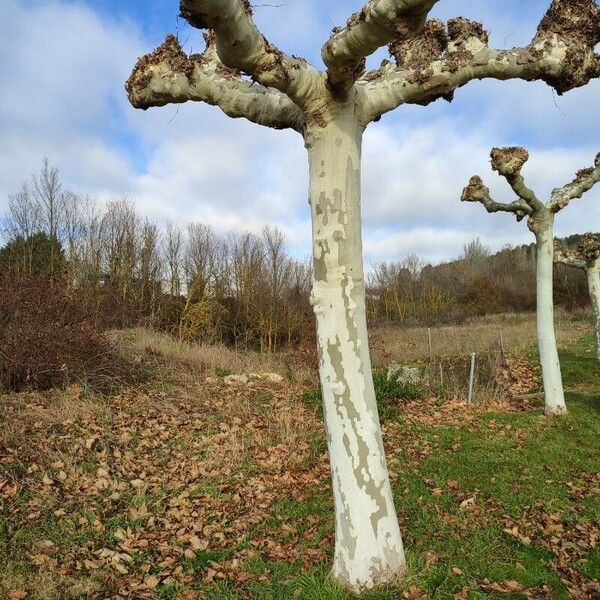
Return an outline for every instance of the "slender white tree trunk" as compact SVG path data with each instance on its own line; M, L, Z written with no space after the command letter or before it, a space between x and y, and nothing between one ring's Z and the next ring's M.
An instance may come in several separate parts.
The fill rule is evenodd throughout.
M593 321L596 355L599 361L600 359L600 261L593 266L588 267L587 272L590 299L592 308L592 313Z
M336 525L335 555L332 575L340 584L354 592L392 582L405 570L405 558L386 465L372 376L365 312L365 288L362 259L360 192L361 143L363 128L355 117L351 102L331 109L337 114L326 127L311 125L306 135L310 172L310 198L313 227L314 282L312 301L317 321L320 373L334 493Z
M542 370L545 399L545 412L550 415L563 414L567 412L564 396L560 366L556 342L554 324L553 295L553 218L550 214L536 232L537 266L537 329L540 359Z

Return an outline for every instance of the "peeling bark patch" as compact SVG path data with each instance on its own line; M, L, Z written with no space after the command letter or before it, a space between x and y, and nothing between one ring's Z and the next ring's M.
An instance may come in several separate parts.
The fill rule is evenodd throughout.
M326 281L327 277L327 268L325 262L325 258L323 257L318 258L314 256L313 263L314 275L315 281Z
M357 304L352 297L353 288L352 283L348 275L345 275L341 283L346 317L346 323L350 339L353 344L355 353L358 356L360 352L360 347L358 331L355 320ZM360 371L362 374L362 360Z
M349 513L348 503L345 495L342 491L343 487L338 473L336 473L335 477L337 488L340 492L340 502L344 508L341 518L339 520L339 535L340 547L346 548L348 553L349 560L354 560L356 554L357 542L357 537L352 532L352 525ZM344 576L349 578L350 574L344 565Z
M371 513L370 519L374 534L377 538L379 521L389 515L387 504L382 492L382 483L375 481L370 475L369 459L372 457L369 448L357 427L362 421L361 416L354 403L350 393L350 388L344 374L343 356L340 350L340 343L338 339L334 345L329 341L327 352L337 380L331 388L336 388L338 383L342 383L344 391L340 393L333 389L334 396L336 400L336 409L342 421L350 424L350 431L345 431L344 435L348 436L349 442L347 447L348 457L353 462L353 474L359 487L376 505L377 509ZM351 446L352 441L356 446L357 452L354 458ZM374 419L376 415L369 415Z

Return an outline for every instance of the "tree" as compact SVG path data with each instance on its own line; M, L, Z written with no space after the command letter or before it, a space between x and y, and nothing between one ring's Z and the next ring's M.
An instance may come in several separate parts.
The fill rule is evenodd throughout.
M0 249L0 275L12 277L25 276L39 276L50 278L64 275L66 268L66 262L62 246L57 239L48 237L45 233L37 232L27 237L17 236Z
M502 212L511 212L520 221L527 217L527 225L536 237L537 329L540 359L542 370L545 399L546 414L566 414L566 408L554 328L553 303L553 267L554 237L553 230L555 214L567 206L571 200L580 197L600 180L600 153L596 156L595 167L579 171L572 182L553 191L548 202L542 203L536 195L526 184L521 172L523 166L529 158L528 152L523 148L517 147L491 149L491 167L507 180L519 199L509 203L498 203L491 198L489 190L478 176L472 177L467 187L463 191L461 201L480 202L489 213Z
M132 105L141 109L196 100L218 106L225 114L276 129L289 128L301 134L308 152L310 177L309 193L313 225L313 281L312 301L317 323L321 381L333 481L336 518L336 541L333 576L340 584L356 592L395 580L405 569L405 558L386 466L372 378L366 325L360 206L361 141L366 126L403 104L427 104L441 97L450 101L455 90L472 80L481 78L544 80L560 93L588 83L591 78L600 76L600 58L593 50L600 37L600 10L594 0L554 0L530 45L505 51L491 48L483 26L462 17L444 23L426 18L437 0L371 0L342 27L335 29L321 52L327 70L322 73L305 60L287 55L266 40L254 23L249 0L180 0L181 14L195 28L206 29L204 53L187 56L171 34L157 50L139 59L125 87ZM395 62L385 61L378 70L365 72L366 57L387 44Z
M184 238L183 233L180 227L168 221L166 227L164 247L164 257L166 265L167 286L171 295L177 297L181 295L181 272L183 263L184 245Z
M23 181L20 192L9 196L8 203L9 212L6 227L6 232L9 239L15 241L20 250L21 272L29 274L40 269L32 264L36 251L39 259L40 250L34 247L34 243L42 243L49 253L44 271L50 279L64 275L64 262L65 258L62 248L66 247L72 259L80 219L79 210L80 199L72 192L64 188L57 169L51 166L46 157L38 174L33 174L28 182Z
M71 192L65 189L60 179L58 170L50 165L49 160L44 158L39 175L32 175L30 191L39 216L40 229L50 239L59 241L68 238L72 229L71 225L76 217L76 209L77 197ZM55 275L59 258L54 252L54 244L50 248L49 270L51 278Z
M564 250L556 239L554 249L554 262L568 266L584 270L587 276L589 293L592 310L596 356L600 361L600 237L589 233L582 236L575 250Z

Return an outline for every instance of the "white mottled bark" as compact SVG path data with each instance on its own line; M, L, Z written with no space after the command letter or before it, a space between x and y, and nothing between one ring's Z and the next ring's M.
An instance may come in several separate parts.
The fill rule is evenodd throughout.
M547 414L554 415L563 414L567 412L564 396L560 365L555 336L553 300L553 265L554 259L553 218L549 215L545 223L539 225L535 233L536 237L537 266L536 270L537 286L537 327L540 361L542 370L545 400L545 410Z
M587 273L589 292L592 310L596 356L599 361L600 359L600 261L593 266L587 267Z
M362 259L360 192L360 171L362 127L350 103L331 107L332 121L324 127L316 125L309 128L306 137L310 170L310 198L313 226L314 285L312 300L317 321L321 384L331 465L336 517L336 544L332 575L342 586L354 592L395 581L405 570L405 558L386 465L372 377L365 312L365 288Z

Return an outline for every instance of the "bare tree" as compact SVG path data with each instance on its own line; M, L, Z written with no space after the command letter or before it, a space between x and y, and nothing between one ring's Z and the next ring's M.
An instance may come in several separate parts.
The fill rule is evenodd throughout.
M444 23L426 18L437 0L369 0L361 11L351 16L345 27L337 28L321 50L327 72L320 72L304 60L286 54L267 41L254 23L249 0L181 0L181 14L192 26L207 30L205 52L188 57L172 35L154 52L140 59L126 85L131 104L142 109L193 100L215 105L231 117L242 117L267 127L294 129L302 135L309 155L311 213L313 220L313 305L317 321L321 379L329 444L336 513L336 541L333 578L355 592L395 580L405 569L404 553L385 461L371 371L365 312L365 289L362 258L360 195L361 142L366 126L402 104L427 104L441 97L449 101L457 88L481 78L543 80L561 93L587 83L600 75L600 58L593 50L600 37L600 10L594 0L554 0L529 46L499 51L488 46L488 35L481 25L460 17ZM365 58L387 44L395 60L366 73Z
M554 259L555 263L563 264L570 267L581 269L586 273L593 320L596 355L600 361L600 238L596 235L589 233L582 236L577 246L574 250L564 250L558 240L555 240L554 251Z
M65 189L60 179L58 170L50 165L49 161L45 157L39 174L31 176L31 194L38 211L40 229L52 240L61 241L68 230L68 217L74 215L73 207L75 203L74 195ZM52 244L50 258L50 277L54 276L56 259L55 252L55 244Z
M68 235L69 245L69 257L74 275L74 280L77 286L84 286L95 295L99 289L102 272L102 233L101 229L102 215L98 205L89 197L79 198L78 203L74 206Z
M181 291L182 274L184 254L184 240L183 233L180 227L171 222L167 222L166 227L164 245L164 254L167 273L168 288L172 296L181 296Z
M480 202L489 213L508 212L515 214L518 222L527 217L527 226L535 234L537 262L536 269L537 291L537 330L545 396L545 409L548 414L566 414L566 408L554 328L553 305L553 265L554 237L553 230L555 214L567 206L571 200L580 197L600 180L600 153L595 160L595 167L579 171L572 182L553 191L548 202L543 203L525 183L521 171L529 156L524 148L512 147L508 148L494 148L491 153L491 167L507 180L518 198L510 203L498 203L491 198L489 190L478 176L472 177L468 186L463 190L461 201Z
M103 217L101 227L103 262L105 272L114 291L124 300L134 296L134 282L139 245L140 233L140 221L132 202L126 199L109 202Z
M184 272L186 280L187 297L192 300L203 297L213 278L218 241L212 229L208 226L195 222L188 225L184 254Z
M141 226L139 256L137 263L137 272L136 279L138 283L138 298L140 306L145 313L150 316L150 322L154 321L156 305L162 290L162 282L161 278L163 267L160 249L160 237L158 229L155 224L147 221Z
M40 231L40 218L39 207L32 197L28 184L23 181L20 191L8 197L8 217L5 224L5 234L9 241L14 241L22 238L22 251L19 256L14 257L14 268L17 273L31 274L35 241L34 234Z
M5 228L9 240L19 237L23 240L22 246L23 252L19 259L21 272L31 273L35 242L41 238L35 234L44 234L49 242L48 275L54 279L59 260L63 261L62 244L66 247L70 258L73 253L81 222L79 214L80 200L76 194L64 188L57 169L51 166L46 157L39 172L32 175L29 182L23 182L20 191L10 196L8 202L9 214Z

